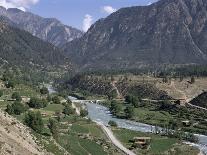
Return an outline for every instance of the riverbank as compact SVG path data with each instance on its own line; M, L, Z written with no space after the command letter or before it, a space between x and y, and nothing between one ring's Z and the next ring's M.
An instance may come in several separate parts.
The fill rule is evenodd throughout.
M155 127L154 126L141 123L128 120L122 119L120 119L113 117L107 107L93 103L84 103L84 100L82 103L83 103L86 105L89 113L89 117L91 120L103 123L104 125L108 125L108 122L111 120L115 121L117 123L118 127L127 129L135 131L147 132L149 133L153 131L154 131ZM203 151L206 155L207 153L207 145L206 147L207 141L207 137L205 136L198 135L199 141L199 142L196 147Z

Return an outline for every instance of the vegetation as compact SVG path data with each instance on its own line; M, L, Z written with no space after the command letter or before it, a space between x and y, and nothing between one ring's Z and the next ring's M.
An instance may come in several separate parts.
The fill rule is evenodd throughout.
M162 154L164 155L171 154L173 151L173 154L177 154L188 155L188 154L197 155L199 152L200 151L196 149L181 143L183 142L176 138L169 138L167 137L154 134L138 132L125 129L118 129L114 128L113 131L118 139L127 147L133 149L134 149L134 151L140 154L158 155ZM150 137L151 139L150 145L149 149L133 148L132 147L132 141L134 137Z
M30 102L28 104L30 108L33 108L38 109L43 108L47 106L47 100L43 99L39 99L39 98L32 97L30 100Z
M40 93L43 95L49 94L49 92L47 88L45 87L44 87L40 89Z
M50 131L55 139L59 138L58 137L58 124L57 120L50 118L48 122L48 127L50 130Z
M19 93L15 92L14 92L11 97L12 99L16 99L15 100L20 102L22 99Z
M74 109L69 105L67 104L63 110L63 113L66 115L71 115L75 114L75 109Z
M25 120L24 120L26 125L30 127L35 131L38 133L42 133L44 125L43 122L42 117L40 112L35 112L29 111L25 116Z
M114 121L110 120L108 123L108 125L110 125L112 127L117 127L117 123Z
M19 115L25 112L28 108L24 105L18 101L17 101L12 104L13 105L8 104L6 110L7 113L11 115L16 114L14 115Z
M85 109L81 109L80 112L80 116L82 117L86 117L88 115L88 111Z

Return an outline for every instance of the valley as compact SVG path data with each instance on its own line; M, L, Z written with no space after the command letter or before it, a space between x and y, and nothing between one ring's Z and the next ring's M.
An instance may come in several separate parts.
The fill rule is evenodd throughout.
M113 155L207 155L207 45L207 0L159 0L151 4L139 2L139 6L128 1L122 2L118 0L116 6L114 1L106 2L113 4L116 8L97 1L89 7L86 1L79 2L75 1L48 2L48 0L20 1L5 0L0 2L0 155ZM82 22L82 31L80 23L80 15ZM68 25L76 25L79 29ZM47 17L53 14L55 18Z

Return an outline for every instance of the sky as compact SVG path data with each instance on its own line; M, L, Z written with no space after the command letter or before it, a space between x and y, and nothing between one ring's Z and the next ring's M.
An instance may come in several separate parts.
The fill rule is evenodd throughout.
M121 8L125 7L134 6L144 5L148 5L156 1L157 0L0 0L0 5L5 7L8 8L18 8L22 10L31 12L39 15L45 17L53 17L58 19L63 23L70 26L77 28L84 31L87 31L90 26L96 21L101 18L104 18Z

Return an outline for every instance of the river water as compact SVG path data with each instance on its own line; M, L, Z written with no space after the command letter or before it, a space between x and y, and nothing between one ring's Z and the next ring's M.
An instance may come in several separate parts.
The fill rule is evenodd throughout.
M101 105L96 104L92 102L81 101L81 103L86 105L88 110L89 116L89 117L91 120L103 123L104 125L108 125L108 122L111 120L115 121L117 123L118 127L128 129L135 131L148 132L153 132L155 129L155 127L150 125L145 124L127 120L125 119L121 119L113 117L108 108ZM202 151L204 155L207 155L207 136L201 135L196 135L199 139L199 140L198 144L190 143L186 143L198 148ZM71 101L78 100L74 97L68 96Z

